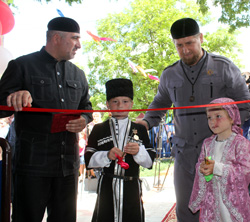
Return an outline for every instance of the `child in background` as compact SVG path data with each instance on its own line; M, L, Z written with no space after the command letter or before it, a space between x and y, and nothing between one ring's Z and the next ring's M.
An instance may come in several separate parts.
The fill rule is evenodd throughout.
M250 222L250 198L248 192L248 186L250 182L250 141L249 141L241 135L241 123L239 110L236 104L231 104L229 105L220 105L207 108L208 125L214 135L204 140L201 153L197 164L196 165L196 174L193 187L193 190L190 198L189 207L193 213L194 213L200 210L200 221L205 222L217 221L224 222ZM234 102L232 99L226 98L220 98L212 101L211 104Z
M79 182L82 182L85 177L84 178L85 167L84 154L85 150L86 142L84 138L84 134L82 130L79 134L79 150L80 162L79 175L80 179L79 177Z
M153 161L155 157L155 152L150 144L148 134L146 128L142 125L131 122L128 117L128 111L123 112L112 112L112 117L105 122L95 125L89 137L85 155L86 167L89 169L103 167L103 172L99 179L97 200L92 220L92 222L100 222L104 221L113 222L128 222L126 221L140 222L144 222L144 212L142 200L142 191L141 182L139 178L139 169L140 165L146 168L152 168ZM109 110L128 110L132 108L133 104L133 86L131 81L127 79L112 79L106 83L106 95L107 99L106 103ZM119 163L121 157L129 165L129 169L124 169Z

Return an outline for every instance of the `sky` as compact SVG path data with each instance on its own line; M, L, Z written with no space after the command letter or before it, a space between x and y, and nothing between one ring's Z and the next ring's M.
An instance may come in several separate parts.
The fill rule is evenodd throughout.
M79 24L81 28L81 39L84 40L88 39L91 40L91 37L86 32L87 30L97 35L95 27L96 27L96 20L106 17L108 13L119 12L129 7L129 0L83 0L83 4L77 4L75 3L70 6L63 1L65 0L53 0L49 3L47 3L43 0L39 2L35 0L15 0L14 2L18 8L11 8L15 18L15 24L13 29L9 33L5 34L3 43L5 48L12 54L13 58L40 50L42 46L46 44L46 37L47 23L52 19L59 16L57 9L61 11L65 17L70 17L76 20ZM239 35L237 39L243 46L244 52L240 55L239 55L245 68L241 70L242 72L246 71L250 71L250 63L249 59L250 45L249 40L250 32L250 28L244 28L241 35ZM79 49L73 62L76 61L77 63L83 59L83 55ZM216 25L212 26L216 28Z
M87 30L95 34L96 20L103 18L109 13L122 11L124 8L129 6L129 0L84 0L82 4L77 4L75 3L70 6L62 0L52 0L52 2L48 3L44 0L41 2L34 0L15 0L14 3L19 8L11 8L15 18L15 24L13 29L8 33L4 35L4 47L9 51L10 51L14 58L23 55L37 51L39 51L46 42L47 23L52 19L60 16L57 11L58 8L65 17L71 17L79 23L81 30L81 40L92 39L87 33ZM81 59L82 55L81 50L78 50L75 60Z

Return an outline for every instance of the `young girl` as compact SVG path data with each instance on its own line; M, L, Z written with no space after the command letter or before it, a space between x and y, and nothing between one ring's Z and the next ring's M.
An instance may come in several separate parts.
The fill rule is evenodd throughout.
M189 207L193 213L194 213L200 210L200 221L205 222L217 221L220 222L250 222L250 199L248 191L248 186L250 182L250 142L241 135L241 130L240 125L241 123L239 110L236 104L230 105L222 105L207 108L208 125L214 135L204 140L201 153L197 164L196 165L196 174L193 187L193 190L190 198ZM220 98L212 101L211 103L215 104L233 102L235 102L228 98Z

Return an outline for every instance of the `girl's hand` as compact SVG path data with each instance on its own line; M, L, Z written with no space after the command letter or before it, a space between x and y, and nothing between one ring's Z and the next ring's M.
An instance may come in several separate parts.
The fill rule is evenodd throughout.
M207 164L206 165L205 161L202 162L200 166L200 173L201 173L206 176L211 174L213 173L214 165L215 161L214 160L210 160L208 159L206 160Z

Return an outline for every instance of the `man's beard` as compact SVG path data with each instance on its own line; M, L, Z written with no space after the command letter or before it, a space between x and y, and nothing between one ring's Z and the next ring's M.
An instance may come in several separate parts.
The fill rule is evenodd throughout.
M182 58L182 61L187 65L191 66L196 64L197 62L198 64L198 60L199 61L201 57L200 58L201 52L200 54L194 55L192 58L188 59Z

